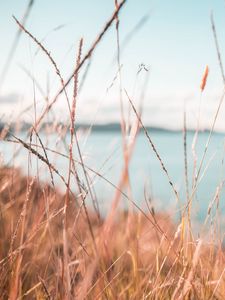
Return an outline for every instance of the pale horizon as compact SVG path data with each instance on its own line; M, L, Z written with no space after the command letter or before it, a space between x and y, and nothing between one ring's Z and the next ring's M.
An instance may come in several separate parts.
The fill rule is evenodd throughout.
M177 0L172 3L165 3L161 1L143 1L140 6L135 0L129 0L125 5L120 14L120 31L122 88L126 90L138 108L147 73L149 77L148 83L145 88L145 97L143 105L143 120L145 125L173 129L181 129L183 125L184 102L186 108L188 128L194 129L197 123L200 98L200 85L205 67L209 65L209 74L206 86L202 95L200 119L200 128L205 129L210 128L223 91L223 83L219 66L210 19L211 11L213 13L222 60L225 47L224 31L225 25L225 1L190 1L186 3L181 3ZM59 1L54 1L54 10L50 4L40 0L34 2L25 27L49 50L57 63L65 80L70 74L74 67L80 37L84 39L83 55L85 53L114 11L114 1L103 2L99 0L94 4L87 1L68 1L66 6ZM34 102L34 92L37 105L37 116L41 113L46 105L45 100L24 70L29 71L47 95L47 89L51 100L60 87L60 83L50 62L31 39L22 32L17 48L0 90L1 118L4 121L20 117L23 121L34 122L34 108L22 114L22 110ZM94 53L88 75L84 85L78 97L77 118L78 122L101 123L120 122L119 85L118 76L114 79L118 71L118 66L115 59L117 49L115 24L114 23ZM18 28L12 17L14 14L20 21L25 11L28 1L22 1L15 3L11 0L0 4L1 12L5 12L0 21L0 34L4 43L0 60L0 74L1 74ZM68 116L65 97L61 96L54 110L59 121L66 121ZM216 131L225 131L225 125L223 119L225 109L223 104L215 127ZM123 92L124 106L130 111L128 100ZM72 98L72 84L67 89L70 99ZM148 72L144 68L138 73L143 63ZM85 68L80 73L81 79Z

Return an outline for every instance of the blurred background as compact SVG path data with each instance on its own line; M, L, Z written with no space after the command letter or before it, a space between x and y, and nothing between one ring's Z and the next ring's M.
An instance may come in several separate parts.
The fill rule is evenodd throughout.
M180 193L183 202L186 198L185 193L184 142L183 138L184 112L186 112L187 144L188 175L191 189L195 159L199 165L208 137L224 88L224 84L216 48L214 24L222 63L224 59L225 47L225 0L187 1L170 1L128 0L119 14L120 67L117 60L117 35L115 22L111 27L95 50L93 55L82 67L79 77L79 91L77 99L76 123L101 127L91 133L80 133L81 148L86 163L106 176L116 186L123 166L123 154L119 124L121 119L120 92L121 87L126 120L133 124L135 118L124 90L126 90L136 107L142 106L142 120L147 127L175 185ZM13 17L24 23L27 30L43 44L55 60L65 81L74 70L80 38L83 38L82 58L86 53L115 10L115 1L96 0L92 1L65 1L23 0L15 1L0 1L0 30L1 44L0 67L0 123L23 122L33 124L44 110L47 102L52 100L61 86L60 81L50 61L33 40L20 30ZM151 198L155 206L161 209L177 209L177 204L167 179L146 138L142 132L138 138L130 167L130 178L132 194L137 204ZM223 185L224 171L224 136L225 124L224 120L225 108L222 104L215 126L216 134L213 135L202 170L196 198L196 209L197 219L203 220L210 202L219 184ZM4 164L21 165L25 171L30 163L30 170L36 175L42 164L31 163L27 149L20 149L18 155L18 146L1 140L0 148ZM46 122L57 122L68 125L70 117L65 98L63 93L44 120ZM116 189L91 173L90 177L102 207L108 207L112 193ZM49 135L42 131L41 137L46 145L62 152L66 149L60 144L60 132ZM67 174L68 162L50 153L49 157L63 174ZM206 65L210 69L205 89L201 93L200 86ZM193 152L194 131L198 126L200 131L198 141ZM38 172L42 179L50 181L50 176L45 167L44 172ZM67 87L68 99L72 101L73 85ZM69 144L69 135L65 135L64 146ZM20 132L20 137L26 140L27 136L25 132ZM121 84L119 77L119 69L121 73Z
M223 83L218 62L210 18L210 14L213 13L222 60L225 47L224 29L225 25L225 4L223 0L190 1L186 2L176 0L171 2L142 0L141 1L129 0L121 11L119 32L120 38L122 85L129 93L135 103L139 103L144 87L145 93L143 116L146 125L175 129L182 129L184 101L186 101L188 127L195 128L200 94L199 86L206 65L208 65L210 72L202 103L200 128L209 128L223 87ZM21 111L33 102L34 92L37 103L37 108L40 113L46 103L38 88L34 88L33 83L28 73L36 80L45 94L51 98L60 87L60 83L51 64L44 54L30 38L23 33L15 44L16 37L19 28L12 16L14 16L21 22L30 2L25 0L15 1L10 0L0 2L0 30L1 42L0 73L1 79L0 86L1 120L18 116L29 122L33 122L34 116L32 110L27 111L21 115ZM84 39L83 55L87 51L115 9L114 1L105 1L101 0L91 1L69 1L64 2L57 0L53 2L41 0L32 1L29 13L25 23L26 27L51 53L66 80L74 68L80 38ZM118 80L113 80L118 72L116 32L114 24L97 48L91 60L89 70L83 87L79 95L79 112L77 116L80 122L120 122L120 113ZM54 107L58 119L64 121L68 117L62 109L65 104L65 96ZM216 126L216 130L225 130L222 110ZM143 66L147 69L149 78L146 85L146 72ZM68 88L68 93L71 94L73 88ZM124 105L127 105L127 99L124 99ZM84 74L85 67L81 70Z

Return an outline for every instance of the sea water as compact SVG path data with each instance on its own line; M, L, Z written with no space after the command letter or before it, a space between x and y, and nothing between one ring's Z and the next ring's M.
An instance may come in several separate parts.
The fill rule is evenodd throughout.
M123 193L120 202L120 207L127 208L132 201L142 209L147 210L150 204L156 210L163 210L175 215L186 205L188 196L193 195L192 208L193 217L202 223L205 218L210 204L214 200L214 207L218 207L221 213L225 213L225 196L223 182L225 177L224 156L224 134L213 133L203 162L196 190L193 194L193 182L194 174L198 171L209 136L209 132L199 132L194 153L192 148L193 144L194 132L187 132L188 190L187 194L187 183L185 179L184 146L183 133L160 130L150 130L149 135L164 165L173 184L179 195L178 199L169 182L168 176L163 169L144 132L140 132L136 140L129 167L129 177L122 189ZM91 171L86 168L89 182L97 200L102 214L106 214L111 205L114 196L121 179L124 164L121 132L117 131L103 131L99 130L87 133L79 132L79 142L83 163L93 170ZM13 142L1 141L0 147L3 163L21 167L25 174L29 173L35 176L39 176L41 180L51 182L50 172L46 165L26 149ZM63 142L57 134L48 134L41 132L40 138L47 149L52 149L68 156L68 147L70 143L70 137L68 133ZM67 180L69 162L67 158L57 153L46 150L49 162L53 164L62 176ZM77 169L83 186L88 186L81 166L77 164ZM65 185L55 173L54 178L55 183L61 190L65 190ZM78 152L74 143L74 159L80 160ZM42 147L32 147L45 157ZM71 185L72 189L76 190L76 183L72 176ZM26 133L19 133L20 139L26 140ZM33 144L39 141L33 137ZM90 206L91 201L88 195L87 200ZM196 159L196 172L193 170ZM217 198L214 196L219 193Z

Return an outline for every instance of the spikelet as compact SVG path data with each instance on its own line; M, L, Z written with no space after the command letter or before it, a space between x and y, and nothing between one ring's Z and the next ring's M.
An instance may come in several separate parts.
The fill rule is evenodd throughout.
M202 79L200 87L201 92L203 92L204 89L206 84L209 72L209 70L208 65L206 65Z

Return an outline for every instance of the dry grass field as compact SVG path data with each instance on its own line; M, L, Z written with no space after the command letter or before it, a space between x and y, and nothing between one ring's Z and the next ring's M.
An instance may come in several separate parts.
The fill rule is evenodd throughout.
M126 1L119 2L115 1L115 11L100 32L88 50L84 54L82 38L80 41L72 74L65 80L54 58L54 51L50 52L26 27L24 22L13 19L20 33L26 35L49 61L59 81L60 88L53 98L48 100L40 115L35 111L35 122L26 132L26 138L22 140L15 129L10 128L10 121L1 131L1 139L13 146L15 142L37 161L47 167L52 182L44 183L36 176L26 175L12 164L0 166L0 299L120 299L155 299L159 300L204 299L225 299L225 254L223 244L223 235L220 231L219 219L211 218L211 208L209 206L207 219L211 219L210 232L206 239L204 234L196 237L191 223L192 205L202 172L203 164L224 97L224 92L219 102L202 158L197 162L193 156L194 167L192 185L192 190L187 193L184 206L180 207L180 218L176 223L169 214L157 212L151 207L146 211L125 194L130 205L125 212L118 209L124 189L129 190L129 168L136 140L140 130L144 133L151 150L158 161L160 170L165 176L176 199L180 203L180 197L161 156L142 120L142 108L136 108L132 99L125 89L120 91L130 106L130 112L136 121L128 125L121 100L121 131L123 155L123 168L118 178L118 186L114 186L115 194L103 195L113 203L105 217L99 216L92 184L88 176L89 170L85 163L80 147L76 129L77 103L79 95L80 71L89 60L112 24L116 25L118 74L116 79L121 83L120 63L119 13ZM63 138L69 135L69 145L65 145L67 151L65 155L55 150L55 154L66 156L68 164L67 177L61 175L61 171L48 158L49 149L42 142L39 131L61 94L65 98L69 121ZM184 147L184 167L187 185L188 170L186 136L187 132L184 113L183 143ZM201 95L206 87L209 70L207 65L199 90ZM54 183L54 176L58 176L65 188L65 193ZM218 187L218 192L212 201L211 206L220 200L220 191L222 187ZM193 147L193 154L198 140L199 129L197 125ZM73 95L70 99L67 90L72 82ZM86 202L87 196L94 202L92 210ZM78 165L83 173L82 183L77 170ZM217 34L213 26L215 41ZM73 186L75 181L77 186L75 192ZM127 134L132 138L127 142ZM104 176L96 171L96 176ZM219 59L219 48L216 44Z

